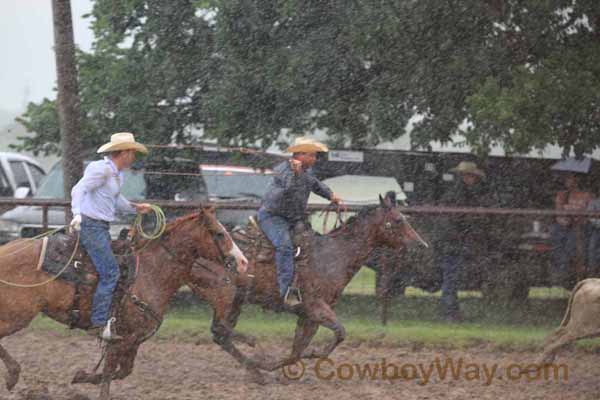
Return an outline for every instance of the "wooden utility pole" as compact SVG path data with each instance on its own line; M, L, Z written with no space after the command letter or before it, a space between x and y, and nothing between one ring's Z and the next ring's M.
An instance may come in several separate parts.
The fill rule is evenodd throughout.
M66 199L70 199L70 193L72 188L81 177L83 168L82 147L80 136L80 104L78 90L78 85L73 28L70 0L52 0L54 36L58 92L57 102L60 124L62 151L62 159L64 182L64 188ZM65 214L66 224L70 222L71 216L70 207Z

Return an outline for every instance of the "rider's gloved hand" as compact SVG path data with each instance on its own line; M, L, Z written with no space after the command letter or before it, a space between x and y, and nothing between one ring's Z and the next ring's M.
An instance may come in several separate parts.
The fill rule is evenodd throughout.
M69 226L71 232L76 232L80 231L81 227L81 214L80 216L79 214L74 216Z

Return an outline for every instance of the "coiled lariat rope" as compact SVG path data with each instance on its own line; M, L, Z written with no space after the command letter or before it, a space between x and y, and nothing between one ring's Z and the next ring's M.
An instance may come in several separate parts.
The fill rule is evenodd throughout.
M165 215L163 211L159 206L151 204L150 206L152 211L155 215L156 219L153 230L149 233L144 231L143 224L143 214L138 214L134 222L133 227L136 233L140 235L143 239L152 240L159 238L164 232L166 228L166 219Z

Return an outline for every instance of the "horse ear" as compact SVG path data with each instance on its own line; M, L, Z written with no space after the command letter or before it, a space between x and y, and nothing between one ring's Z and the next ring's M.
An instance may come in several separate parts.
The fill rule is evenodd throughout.
M382 194L379 194L379 198L380 204L381 206L385 206L385 204L384 200L381 195Z
M213 206L202 206L200 209L200 213L203 214L207 213L208 214L214 214L215 212L215 207Z

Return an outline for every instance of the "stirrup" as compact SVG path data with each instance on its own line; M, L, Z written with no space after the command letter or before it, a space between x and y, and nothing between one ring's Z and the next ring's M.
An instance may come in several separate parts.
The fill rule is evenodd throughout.
M90 334L97 337L99 339L106 342L114 342L119 341L124 338L119 335L112 332L112 325L117 319L113 317L109 319L104 327L100 326L89 329L88 332Z
M301 292L299 288L289 286L284 297L284 303L287 305L292 307L302 303L303 302Z

